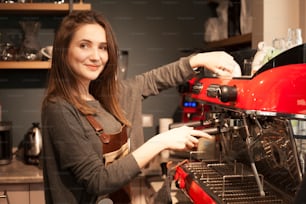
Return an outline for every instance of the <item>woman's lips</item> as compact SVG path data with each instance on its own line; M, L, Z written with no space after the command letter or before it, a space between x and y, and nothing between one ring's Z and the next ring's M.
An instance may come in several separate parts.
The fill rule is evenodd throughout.
M99 69L100 65L86 65L90 70L95 71Z

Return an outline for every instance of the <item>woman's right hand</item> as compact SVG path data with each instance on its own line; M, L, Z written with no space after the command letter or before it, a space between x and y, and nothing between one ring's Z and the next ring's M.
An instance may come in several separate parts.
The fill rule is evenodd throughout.
M213 138L205 132L198 130L194 130L193 128L185 126L181 127L172 129L166 132L161 133L151 138L141 146L132 153L134 157L140 168L145 167L150 161L152 159L162 151L167 149L172 150L187 151L198 146L199 141L198 137L202 138L206 138L210 140Z
M203 138L212 139L212 136L202 131L198 130L195 130L191 127L183 126L181 127L172 129L166 132L162 133L161 133L152 138L152 141L156 142L160 147L163 147L163 149L180 150L189 150L198 146L199 138L198 140L199 137Z

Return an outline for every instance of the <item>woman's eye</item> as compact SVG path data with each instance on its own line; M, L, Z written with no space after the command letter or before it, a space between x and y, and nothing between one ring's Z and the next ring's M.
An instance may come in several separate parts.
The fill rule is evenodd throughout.
M102 50L106 50L107 51L108 50L107 45L104 45L100 46L101 51Z
M80 47L83 48L88 48L89 47L88 44L84 43L80 44Z

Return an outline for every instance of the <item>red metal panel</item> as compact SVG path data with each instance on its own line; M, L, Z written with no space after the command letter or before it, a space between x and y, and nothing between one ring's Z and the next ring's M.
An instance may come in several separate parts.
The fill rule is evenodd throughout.
M273 68L256 75L252 78L235 78L231 79L207 78L199 79L203 86L202 91L198 94L192 94L192 98L199 100L236 108L244 110L253 110L291 114L306 114L306 64L293 64L274 68ZM237 89L237 101L224 103L217 98L211 98L206 95L207 88L212 84L219 85L235 86Z

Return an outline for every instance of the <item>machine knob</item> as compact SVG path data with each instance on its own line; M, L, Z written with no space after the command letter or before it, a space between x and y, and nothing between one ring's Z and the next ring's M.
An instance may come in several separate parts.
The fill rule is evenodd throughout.
M232 102L236 101L237 97L237 88L234 86L230 86L222 85L224 86L220 86L220 93L219 98L221 101L225 103L226 102Z
M203 84L201 82L197 82L193 85L192 89L192 93L197 94L198 94L202 91L203 87Z
M213 98L219 98L221 102L227 103L225 102L231 102L236 101L237 97L237 90L236 86L219 85L213 84L207 88L207 96Z

